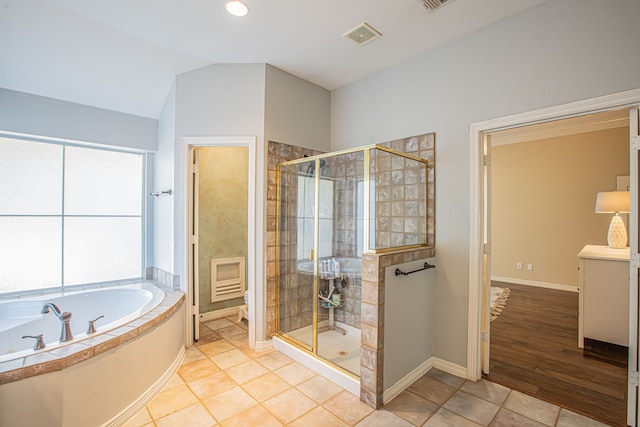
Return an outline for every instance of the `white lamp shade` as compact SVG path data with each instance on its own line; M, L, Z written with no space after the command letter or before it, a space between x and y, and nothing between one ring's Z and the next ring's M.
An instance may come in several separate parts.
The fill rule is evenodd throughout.
M595 210L596 213L614 213L621 212L628 213L630 210L630 191L612 191L610 192L598 192L597 194Z

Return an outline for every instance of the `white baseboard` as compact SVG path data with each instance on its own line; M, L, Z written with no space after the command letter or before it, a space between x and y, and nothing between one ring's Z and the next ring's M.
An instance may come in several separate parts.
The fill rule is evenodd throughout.
M461 378L467 379L467 368L453 363L448 361L433 357L433 367L440 370Z
M422 363L412 371L400 380L387 389L383 391L383 395L382 399L384 404L388 403L396 397L417 380L427 373L433 366L433 356Z
M200 315L200 321L208 321L226 317L233 315L237 316L240 305L238 306L230 307L201 314Z
M121 426L134 416L148 404L165 386L169 382L180 366L185 356L185 347L183 346L178 355L172 364L158 380L137 399L121 412L103 425L111 427Z
M579 288L576 286L546 282L528 280L522 279L512 278L497 276L492 276L491 279L493 281L497 281L516 284L550 289L573 292L578 292Z

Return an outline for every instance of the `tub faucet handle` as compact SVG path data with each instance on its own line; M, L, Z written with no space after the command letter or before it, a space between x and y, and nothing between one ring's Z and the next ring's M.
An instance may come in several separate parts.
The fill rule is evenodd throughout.
M45 348L45 344L43 338L43 334L38 334L40 335L32 336L22 336L23 339L27 338L31 338L36 339L36 341L33 348L35 350L40 350Z
M91 320L88 321L88 325L87 334L92 334L96 332L95 326L94 323L98 320L105 317L104 316L103 314L95 319Z

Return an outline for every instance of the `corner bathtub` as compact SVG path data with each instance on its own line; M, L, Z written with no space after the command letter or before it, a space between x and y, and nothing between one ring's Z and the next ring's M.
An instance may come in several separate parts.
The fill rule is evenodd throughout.
M184 296L181 292L157 286L148 281L140 280L116 286L60 293L47 293L0 302L0 425L52 425L61 426L118 425L136 412L165 384L178 367L184 353ZM74 339L66 343L58 343L62 324L53 313L40 314L42 307L47 301L55 304L63 311L72 312L71 327ZM46 348L33 351L34 339L22 339L22 335L34 335L43 334ZM96 333L87 335L88 322L102 315L106 316L95 323Z
M149 283L144 283L72 293L67 295L53 294L28 298L21 298L0 303L0 362L54 349L119 327L156 307L164 298L164 292ZM56 304L62 312L73 313L70 324L74 339L67 343L58 343L62 325L53 313L41 314L42 305L49 302ZM34 336L42 333L46 346L44 350L33 351L35 339L21 339L27 335ZM88 322L100 316L105 316L95 323L96 334L86 335Z

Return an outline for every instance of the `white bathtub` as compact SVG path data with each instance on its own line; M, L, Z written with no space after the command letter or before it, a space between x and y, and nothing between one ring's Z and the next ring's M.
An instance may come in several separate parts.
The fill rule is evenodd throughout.
M73 292L57 293L0 302L0 362L23 357L81 341L118 327L147 313L159 304L164 297L164 292L147 282L86 291L80 290ZM43 305L49 302L56 304L62 312L72 312L70 325L74 339L66 344L59 341L62 324L53 313L41 314ZM46 348L38 351L32 350L36 340L21 338L26 335L36 336L42 333ZM100 316L105 317L95 322L96 334L87 335L88 322Z
M174 375L184 357L185 325L185 297L181 292L140 279L123 284L77 292L66 291L64 295L49 293L39 297L28 295L6 302L0 302L1 321L5 330L0 332L0 347L9 351L26 342L27 349L4 355L0 361L0 423L2 427L48 425L65 427L86 426L120 426L145 406ZM45 302L53 302L63 311L71 311L74 340L63 344L58 343L61 325L53 313L39 314ZM38 351L32 351L34 340L21 340L22 334L37 334L44 333L48 347ZM96 323L96 334L86 335L87 322L101 315L106 317Z

